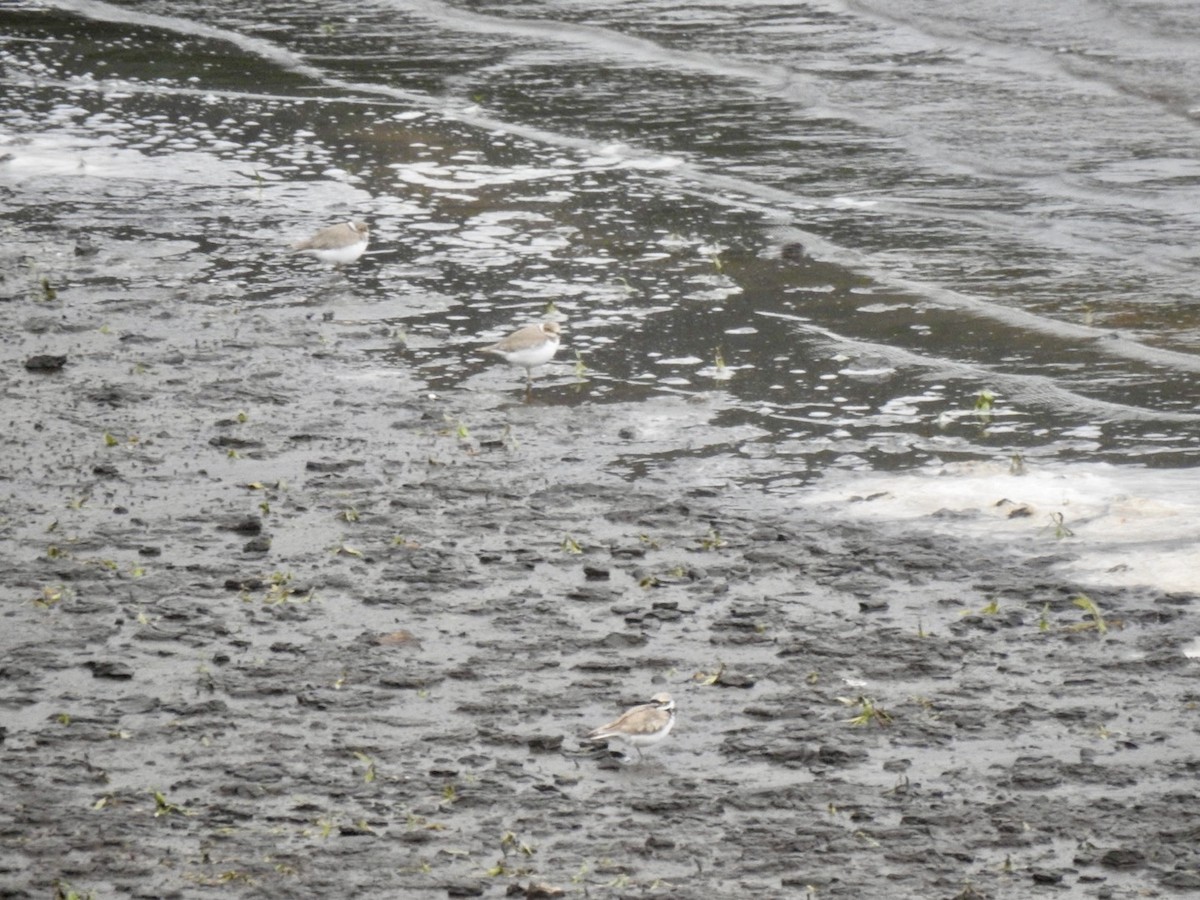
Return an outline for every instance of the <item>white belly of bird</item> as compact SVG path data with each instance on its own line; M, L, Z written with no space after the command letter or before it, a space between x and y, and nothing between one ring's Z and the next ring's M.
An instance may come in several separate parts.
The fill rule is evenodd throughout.
M545 364L553 357L557 348L557 341L548 340L537 346L513 351L505 355L506 360L511 364L529 369Z
M607 736L610 739L618 739L634 747L641 748L652 746L664 740L672 729L675 721L673 717L662 730L656 732L636 734L620 733L613 733Z
M340 248L301 251L308 253L324 263L335 265L344 265L355 261L362 255L366 248L366 241L362 241Z

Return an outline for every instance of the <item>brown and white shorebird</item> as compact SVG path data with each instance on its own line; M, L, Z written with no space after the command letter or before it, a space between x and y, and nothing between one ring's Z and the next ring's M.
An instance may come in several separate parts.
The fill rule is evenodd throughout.
M590 732L587 737L593 741L617 741L634 748L638 753L638 758L642 758L642 748L656 745L667 737L675 724L676 716L675 702L669 693L662 692L654 695L649 703L632 707L615 720Z
M354 262L362 256L366 249L369 238L369 226L362 222L347 221L325 228L311 237L294 244L292 248L294 252L313 256L321 262L334 266L338 266Z
M525 368L527 376L527 387L532 385L532 369L549 362L556 352L560 341L560 326L554 322L545 322L526 326L509 335L493 345L483 348L481 352L498 355L511 365Z

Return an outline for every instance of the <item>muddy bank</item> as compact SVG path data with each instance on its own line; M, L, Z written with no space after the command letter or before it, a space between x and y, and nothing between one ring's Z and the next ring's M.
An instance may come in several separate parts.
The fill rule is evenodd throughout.
M802 490L767 493L737 480L753 429L728 414L721 390L683 398L635 384L594 403L588 376L564 362L544 373L526 403L516 374L403 319L386 297L372 292L370 265L252 308L219 287L91 301L83 289L14 297L3 305L7 448L0 766L0 896L45 897L68 889L98 897L529 896L541 896L1086 897L1183 896L1200 889L1196 662L1183 652L1197 633L1195 596L1087 586L1107 629L1073 602L1081 587L1055 577L1056 544L1034 559L995 544L814 515ZM619 766L579 737L626 706L666 688L680 703L677 731L641 765ZM457 354L464 376L432 382L422 368ZM44 354L66 356L61 369L22 365ZM63 253L73 252L67 234L46 236Z

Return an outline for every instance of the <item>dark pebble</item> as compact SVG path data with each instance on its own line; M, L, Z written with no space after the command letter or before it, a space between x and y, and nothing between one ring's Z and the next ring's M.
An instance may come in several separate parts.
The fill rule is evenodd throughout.
M66 355L40 354L30 357L25 361L24 366L27 370L45 372L58 371L64 366L67 359Z
M1111 868L1134 868L1142 865L1145 861L1145 857L1142 852L1132 849L1119 848L1105 852L1100 859L1100 865Z
M134 673L131 667L123 663L107 661L90 661L83 664L92 671L93 677L117 680L127 680L133 678Z

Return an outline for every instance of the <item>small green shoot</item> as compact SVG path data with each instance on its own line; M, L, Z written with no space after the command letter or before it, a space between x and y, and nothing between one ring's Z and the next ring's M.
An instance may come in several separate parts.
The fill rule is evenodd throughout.
M714 348L714 370L712 376L714 380L721 381L728 380L732 377L733 371L727 367L721 348Z
M96 900L96 895L94 891L90 890L83 892L77 891L67 882L57 880L53 883L54 891L52 900Z
M1009 474L1015 476L1021 476L1026 474L1027 470L1023 455L1019 452L1015 452L1010 456L1009 467Z
M575 355L574 372L578 381L587 381L586 374L589 370L580 351L576 350Z
M407 815L406 825L409 831L419 830L440 831L445 831L448 827L442 823L431 822L424 818L415 814L410 811Z
M368 784L374 782L376 778L376 770L374 760L368 755L359 751L355 751L354 755L358 760L366 765L366 769L363 777L363 781Z
M1083 610L1093 618L1091 622L1080 623L1075 630L1082 630L1094 627L1099 634L1105 634L1108 629L1106 621L1094 601L1086 595L1081 594L1072 600L1073 604Z
M239 424L243 424L247 422L249 418L249 414L244 411L239 411L236 416L236 420Z
M713 551L724 547L728 544L720 535L716 528L711 526L704 537L699 539L702 551Z
M69 713L60 713L55 716L55 720L60 724L64 726L68 726L71 724L72 718Z
M984 606L977 610L964 610L961 615L996 615L999 611L999 606L997 598L993 598Z
M69 589L61 585L55 586L46 586L42 588L41 595L33 600L34 605L44 609L48 609L53 607L71 595Z
M584 552L581 544L568 534L562 542L562 549L569 554L579 555Z
M359 521L360 515L356 509L352 508L348 508L337 513L337 518L349 523L354 523Z
M42 276L40 283L42 298L45 301L52 301L58 298L57 290L52 285L48 277Z
M455 803L458 798L457 792L454 783L447 783L442 790L442 803L449 805Z
M186 811L180 806L170 803L162 792L154 790L153 795L155 802L155 808L154 817L160 817L175 814L186 814Z
M1045 632L1050 630L1049 613L1049 603L1044 603L1038 621L1038 627L1040 632Z
M1050 519L1054 525L1056 540L1061 540L1068 537L1072 537L1073 533L1070 528L1065 525L1065 519L1062 512L1055 512L1050 515Z
M711 672L696 672L692 679L704 686L710 686L718 683L726 670L726 666L723 662L719 662L717 668Z
M844 721L856 727L868 725L873 722L882 727L887 727L893 720L892 716L883 709L877 706L872 698L860 695L856 698L836 697L839 702L847 706L856 706L860 709L858 714Z
M306 594L299 596L300 592L292 583L293 577L291 573L276 572L271 575L266 593L263 598L263 602L269 605L277 605L290 602L308 602L312 600L314 595L311 590ZM243 594L243 599L249 601L251 597L247 594Z

